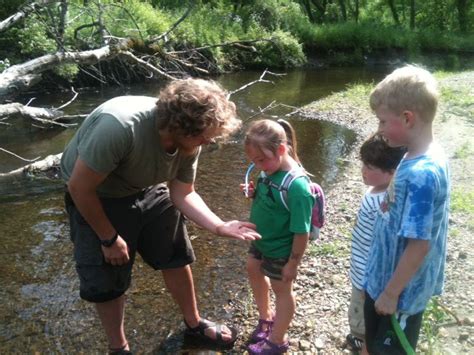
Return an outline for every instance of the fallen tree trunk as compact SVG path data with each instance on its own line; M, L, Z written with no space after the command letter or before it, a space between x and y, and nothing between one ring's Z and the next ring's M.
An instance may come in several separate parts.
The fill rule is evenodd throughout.
M71 63L88 65L97 63L103 60L108 60L114 57L121 51L129 49L129 40L125 39L120 41L114 45L109 45L93 50L77 52L57 52L53 54L48 54L38 58L33 59L24 63L12 66L8 68L0 74L0 99L4 98L10 95L15 94L28 89L37 83L42 79L42 73L55 67L61 64L71 64Z
M7 177L22 176L37 176L41 174L45 174L48 178L59 178L58 173L59 171L60 161L63 153L59 153L59 154L47 156L45 159L32 163L17 169L11 171L6 173L0 173L0 180Z
M43 126L57 126L65 128L76 126L76 124L68 124L56 121L59 119L64 117L63 112L58 110L53 110L45 108L26 106L19 103L12 103L10 104L0 105L0 122L6 119L10 116L16 115L20 115L25 118L28 118L39 123Z

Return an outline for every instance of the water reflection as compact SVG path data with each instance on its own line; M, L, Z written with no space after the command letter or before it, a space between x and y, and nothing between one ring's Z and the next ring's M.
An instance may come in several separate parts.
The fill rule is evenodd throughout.
M67 217L63 211L62 182L47 184L40 180L9 179L0 183L0 240L2 244L0 275L0 340L3 352L47 352L74 353L82 351L103 352L106 345L105 337L92 307L79 299L77 283L67 228ZM245 274L245 256L248 245L241 242L216 238L190 224L189 228L197 258L193 270L201 314L213 320L235 321L235 311L244 316L254 309L248 305L249 292ZM133 284L128 293L126 316L127 336L136 351L158 353L176 353L193 347L183 343L181 315L164 286L161 274L153 272L138 259L134 269ZM379 73L369 73L359 70L333 70L324 72L310 71L296 71L276 80L274 84L258 84L234 97L242 118L250 117L274 100L285 105L298 106L343 88L350 81L365 81L379 78ZM197 189L212 208L224 219L247 219L249 203L238 190L248 164L243 149L240 136L232 143L204 149L198 170ZM314 174L314 179L328 189L338 173L338 159L347 153L355 139L353 133L341 127L325 122L302 120L297 116L291 116L290 120L296 130L299 143L300 156L307 170ZM23 122L0 132L0 137L3 147L28 158L59 153L70 139L75 130L41 130L32 128ZM156 85L142 85L119 90L114 89L81 93L78 100L66 108L67 113L87 113L108 98L128 93L154 95L159 91ZM259 77L260 72L247 72L223 76L218 79L224 87L233 90ZM59 106L69 99L62 96L46 95L36 100L37 105ZM2 154L0 158L0 171L5 172L20 167L23 163ZM271 117L288 113L288 108L280 107L258 117Z

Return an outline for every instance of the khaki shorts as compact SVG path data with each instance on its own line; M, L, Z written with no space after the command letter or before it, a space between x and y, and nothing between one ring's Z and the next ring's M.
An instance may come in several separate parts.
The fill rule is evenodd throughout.
M350 329L351 334L359 339L364 340L365 338L365 330L364 313L365 291L357 289L356 287L352 286L351 298L348 312L348 316Z
M103 302L112 300L122 295L130 287L132 268L137 251L146 263L156 270L184 267L195 260L193 249L188 237L184 218L171 202L169 196L169 191L165 185L158 185L134 195L122 198L101 198L101 202L106 214L119 234L128 243L130 259L129 263L119 266L114 266L105 262L98 236L84 219L75 206L69 193L65 193L65 201L66 209L69 215L71 239L74 245L74 256L76 263L76 267L80 280L80 298L93 302Z

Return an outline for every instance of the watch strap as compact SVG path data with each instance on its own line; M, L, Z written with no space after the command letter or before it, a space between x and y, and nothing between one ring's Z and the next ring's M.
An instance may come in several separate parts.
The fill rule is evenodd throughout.
M110 239L100 239L100 242L102 246L107 247L111 247L116 241L118 237L118 233L116 232L114 236Z

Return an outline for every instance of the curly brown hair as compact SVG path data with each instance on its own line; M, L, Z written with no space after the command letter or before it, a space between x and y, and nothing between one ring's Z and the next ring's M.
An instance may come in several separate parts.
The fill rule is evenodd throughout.
M208 127L215 128L219 138L225 138L240 128L241 122L236 116L236 107L234 103L228 100L227 93L221 86L212 80L208 80L188 78L183 80L176 80L167 85L160 93L156 104L158 118L157 123L158 129L166 129L171 132L175 132L184 136L196 136L202 134Z

